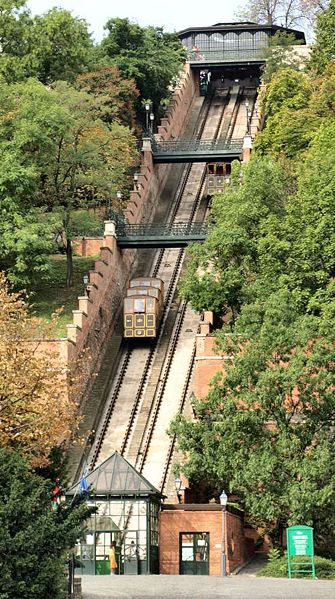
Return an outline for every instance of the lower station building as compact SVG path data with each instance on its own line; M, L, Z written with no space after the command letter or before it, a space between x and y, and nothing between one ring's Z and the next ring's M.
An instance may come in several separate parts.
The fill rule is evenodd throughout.
M119 454L116 452L85 477L86 496L88 503L97 510L89 520L85 538L81 539L76 548L78 568L81 574L102 575L111 574L110 550L114 546L116 563L115 574L124 575L156 574L213 575L227 575L245 563L254 551L253 530L244 527L243 512L227 505L227 496L223 493L220 498L220 503L179 503L183 496L176 490L177 503L163 503L161 494ZM67 496L71 500L82 492L80 482L68 490Z

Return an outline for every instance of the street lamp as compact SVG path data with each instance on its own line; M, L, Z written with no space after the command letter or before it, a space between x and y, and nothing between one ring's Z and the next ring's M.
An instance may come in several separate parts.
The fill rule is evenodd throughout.
M154 113L151 112L150 115L150 133L152 136L153 132L153 127L154 117Z
M89 276L86 274L83 275L84 291L84 295L87 296L88 296L87 287L89 280Z
M139 173L135 172L133 176L135 190L139 189L138 188L138 185Z
M251 118L251 111L249 107L249 101L247 100L246 99L245 104L247 119L247 132L248 136L250 134Z
M175 487L178 500L178 503L181 503L181 500L182 496L180 492L181 491L182 481L178 476L175 480Z
M122 199L122 193L119 189L116 194L118 201L121 201Z
M222 577L227 575L226 568L226 562L225 539L225 515L228 497L224 490L223 490L220 496L220 503L222 507L222 543L221 566L221 573Z
M149 118L150 104L148 103L145 104L146 118L146 135L148 135L149 129Z

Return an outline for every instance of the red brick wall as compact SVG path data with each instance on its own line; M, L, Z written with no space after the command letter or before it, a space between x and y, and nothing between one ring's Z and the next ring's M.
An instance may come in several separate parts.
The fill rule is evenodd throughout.
M225 518L225 540L226 568L228 574L244 563L251 554L252 546L246 542L242 516L222 511L218 505L213 506L213 511L208 504L203 511L200 506L194 505L194 509L171 509L167 506L163 507L160 517L160 574L179 575L179 536L181 532L209 532L209 575L221 575L222 545L222 514Z
M194 373L194 393L197 398L203 398L208 394L210 383L215 374L222 371L224 364L224 358L214 352L214 337L209 335L210 336L197 335L196 340L195 370Z
M221 575L221 552L222 510L210 512L173 510L171 511L165 509L161 512L160 519L160 574L179 575L179 532L208 532L210 543L209 553L210 563L209 571L210 575Z
M82 238L78 238L73 241L73 250L75 255L84 257L89 256L98 256L100 253L100 249L103 244L103 238L92 238L84 237Z
M237 515L227 512L226 513L225 540L227 560L227 570L229 574L248 559L250 552L250 545L247 546L244 530L243 519Z

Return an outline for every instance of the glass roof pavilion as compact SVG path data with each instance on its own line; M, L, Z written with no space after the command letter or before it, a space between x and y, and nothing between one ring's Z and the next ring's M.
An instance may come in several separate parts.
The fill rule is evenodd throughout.
M77 556L81 564L80 570L82 574L111 574L110 550L114 545L117 567L114 574L141 574L158 573L158 548L159 540L158 535L159 525L158 521L162 494L128 462L119 453L115 452L85 477L88 486L87 497L88 503L97 509L87 523L86 537L77 544ZM72 498L80 493L80 481L67 490L67 497Z
M275 25L260 24L248 22L220 23L207 27L193 27L182 30L178 35L188 52L188 62L197 66L206 65L233 64L263 64L266 59L266 50L269 45L271 37L278 33L284 33L292 35L296 42L306 44L304 32Z

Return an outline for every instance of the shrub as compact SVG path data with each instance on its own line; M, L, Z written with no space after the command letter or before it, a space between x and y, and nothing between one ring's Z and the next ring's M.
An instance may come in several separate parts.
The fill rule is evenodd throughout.
M288 577L287 557L286 555L278 559L271 559L266 566L257 572L257 576L276 577ZM317 556L315 556L315 565L316 577L319 579L335 579L335 561ZM297 557L293 558L292 562L303 562L310 563L309 558ZM298 573L293 576L298 578L309 577L311 576L306 573Z

